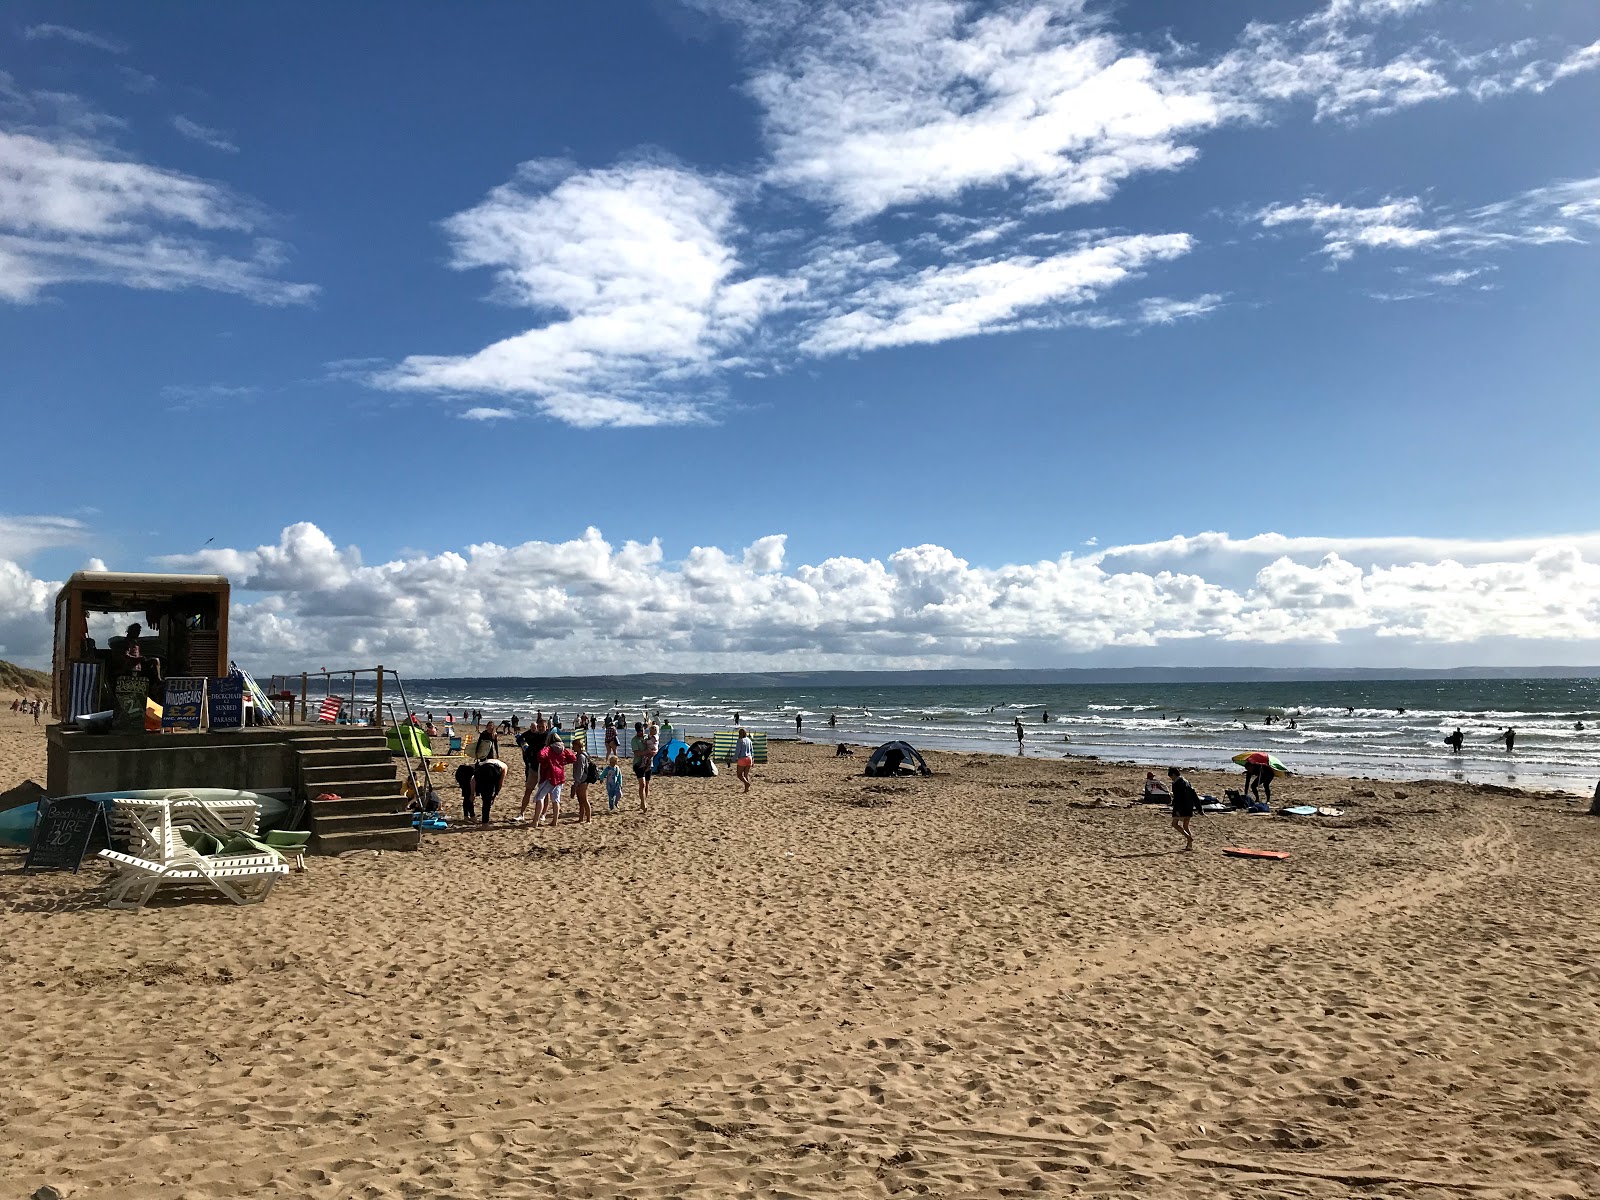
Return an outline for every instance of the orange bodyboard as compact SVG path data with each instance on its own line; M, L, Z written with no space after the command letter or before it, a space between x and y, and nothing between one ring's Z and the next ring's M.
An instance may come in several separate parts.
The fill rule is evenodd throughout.
M1290 857L1289 852L1241 847L1224 847L1222 853L1235 857L1274 860L1283 860Z

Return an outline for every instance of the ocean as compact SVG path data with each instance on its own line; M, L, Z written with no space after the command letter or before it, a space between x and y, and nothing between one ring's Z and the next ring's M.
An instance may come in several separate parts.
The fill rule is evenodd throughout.
M1222 767L1239 751L1269 750L1297 773L1363 776L1385 780L1450 779L1591 795L1600 777L1600 679L1372 680L1295 682L1026 685L932 685L720 688L704 678L687 677L680 687L652 682L648 693L620 691L627 683L502 678L404 681L411 704L421 714L477 708L498 719L556 711L569 726L575 713L622 709L632 722L643 710L658 711L681 733L703 735L732 727L736 713L745 725L777 737L793 737L798 713L806 740L873 745L900 737L919 747L1054 757L1091 756L1157 766ZM1459 725L1466 739L1462 754L1454 755L1442 740ZM1507 754L1501 734L1508 725L1516 730L1515 750ZM1025 734L1019 750L1013 723L1019 719Z

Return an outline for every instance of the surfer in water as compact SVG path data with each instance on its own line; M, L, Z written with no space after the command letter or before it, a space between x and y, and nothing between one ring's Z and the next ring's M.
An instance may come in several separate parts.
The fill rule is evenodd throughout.
M1454 753L1459 755L1462 751L1464 736L1460 727L1457 727L1452 734L1446 737L1445 744L1451 748Z

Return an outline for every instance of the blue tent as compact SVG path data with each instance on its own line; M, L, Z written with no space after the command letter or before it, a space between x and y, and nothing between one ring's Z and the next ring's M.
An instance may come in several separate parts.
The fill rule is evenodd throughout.
M667 764L675 761L680 750L687 752L688 748L687 744L679 738L673 738L659 749L652 766L652 771L658 773L662 772Z

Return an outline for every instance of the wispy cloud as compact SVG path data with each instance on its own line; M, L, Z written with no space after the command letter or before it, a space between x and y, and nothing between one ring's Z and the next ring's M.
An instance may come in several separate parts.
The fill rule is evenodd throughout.
M287 259L284 245L262 234L271 221L258 206L218 183L139 161L103 139L120 124L83 104L76 96L12 91L0 128L0 300L28 304L62 283L99 283L154 290L204 289L240 295L265 304L303 303L316 293L313 285L284 282L277 274Z
M107 37L65 25L50 23L42 23L27 27L24 31L24 37L29 40L57 39L115 54L125 53L127 49L125 45Z
M1142 324L1153 325L1167 325L1208 315L1224 305L1224 298L1221 294L1208 293L1187 299L1179 299L1164 297L1145 298L1139 305L1139 319Z
M1426 251L1442 255L1477 256L1517 245L1544 245L1582 240L1585 226L1600 227L1600 176L1532 189L1508 200L1457 212L1416 197L1388 198L1374 205L1350 205L1318 199L1269 206L1251 215L1263 228L1307 227L1322 237L1321 252L1335 264L1347 262L1361 252L1396 251ZM1466 281L1486 268L1480 264L1435 276L1434 281L1451 285Z
M173 126L179 134L188 139L227 153L237 153L239 148L222 132L201 124L183 115L177 115L172 118Z
M168 385L161 388L161 397L169 402L169 411L188 411L220 404L235 404L246 401L259 393L260 389L253 385L233 385L217 383L200 385Z

